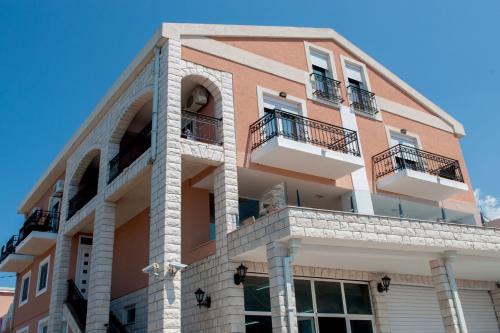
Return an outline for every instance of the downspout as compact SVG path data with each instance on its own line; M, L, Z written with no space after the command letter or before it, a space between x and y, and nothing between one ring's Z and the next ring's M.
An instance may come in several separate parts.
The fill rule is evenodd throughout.
M456 283L454 272L451 264L456 257L456 253L453 251L447 251L444 261L446 271L452 295L455 308L457 312L458 321L461 333L468 333L467 329L464 315L460 299L459 300L458 289Z
M159 89L160 67L160 62L161 48L157 46L154 49L154 73L153 96L153 108L152 113L151 136L151 154L150 159L148 162L149 164L153 164L156 158L157 152L157 131L158 115L159 93Z
M293 302L292 287L293 281L291 271L291 265L294 260L299 247L301 246L301 239L290 239L288 243L289 249L288 256L283 258L283 269L285 284L285 294L287 314L288 332L292 333L292 318L296 315L296 311L295 307L291 305Z

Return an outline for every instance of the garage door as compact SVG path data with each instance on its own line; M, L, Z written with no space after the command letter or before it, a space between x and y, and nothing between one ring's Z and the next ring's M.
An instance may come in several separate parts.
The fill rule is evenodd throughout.
M444 327L437 299L434 288L428 287L407 286L399 285L391 285L389 292L386 296L388 307L389 322L392 333L444 333Z
M469 333L498 333L499 331L491 297L487 291L467 290L460 290L459 295L463 310L467 327Z

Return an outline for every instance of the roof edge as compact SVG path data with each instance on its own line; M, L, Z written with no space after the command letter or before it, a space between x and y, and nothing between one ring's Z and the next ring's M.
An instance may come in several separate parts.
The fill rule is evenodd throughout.
M135 57L96 105L91 113L73 135L69 141L57 155L35 184L21 202L17 209L20 214L27 213L31 207L43 194L57 179L66 170L65 161L86 137L92 129L105 115L110 106L116 101L121 91L125 89L131 82L153 54L153 50L155 46L161 46L165 40L165 34L164 25L162 24Z

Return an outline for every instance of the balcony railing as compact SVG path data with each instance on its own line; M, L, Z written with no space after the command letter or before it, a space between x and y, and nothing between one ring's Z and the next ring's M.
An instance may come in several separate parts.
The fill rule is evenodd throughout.
M1 249L0 256L0 262L4 262L2 261L10 255L10 254L15 253L15 248L19 241L18 235L13 235Z
M148 149L150 148L151 144L151 123L149 123L137 136L124 147L120 149L120 152L114 157L110 160L109 165L109 173L108 184L112 182L123 170L129 166Z
M250 126L250 134L252 142L252 150L256 149L275 137L279 136L296 141L307 143L323 147L331 150L353 155L360 156L360 150L356 131L347 129L323 122L311 119L279 110L275 110L261 118Z
M316 73L312 73L311 77L313 84L313 93L316 97L327 100L333 103L339 104L343 102L343 98L342 97L340 87L340 82L333 79Z
M355 86L349 85L347 88L348 93L350 102L350 105L354 110L368 114L374 116L378 111L378 110L375 98L375 94L369 91L359 88Z
M219 128L221 123L221 119L216 118L204 115L183 110L182 112L181 127L181 137L192 140L207 143L219 145L222 144L222 139L220 136L220 132Z
M77 286L73 280L68 280L68 286L66 300L66 304L74 319L77 325L83 333L85 331L86 323L87 305L87 301L82 294Z
M30 233L34 231L49 232L57 232L58 228L59 220L59 213L40 210L35 210L26 220L20 230L19 237L19 242L22 242Z
M464 182L459 162L456 160L401 144L399 144L388 149L374 156L373 159L374 172L377 179L384 176L406 169L417 171L460 182Z
M73 215L87 204L97 193L97 184L93 186L87 186L78 191L76 195L71 198L68 203L68 208L67 217L68 221Z

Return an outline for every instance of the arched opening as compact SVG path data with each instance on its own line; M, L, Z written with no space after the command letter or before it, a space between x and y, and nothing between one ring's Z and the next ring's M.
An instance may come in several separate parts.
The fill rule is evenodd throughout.
M212 92L200 83L205 82L206 78L195 76L189 76L182 79L181 86L181 102L182 110L181 133L181 137L192 140L214 144L222 144L222 138L220 125L221 111L220 100L221 100L219 91ZM213 96L215 92L219 96Z
M87 158L91 160L89 161L84 171L76 170L72 185L72 190L75 194L71 198L68 203L68 208L67 219L71 218L74 214L82 208L97 194L98 188L100 161L100 151L95 154ZM85 158L82 162L82 169L85 164Z
M151 93L139 99L135 104L139 104L138 108L132 105L122 121L123 122L129 121L128 126L122 135L117 129L114 136L117 147L118 153L109 161L109 174L108 183L114 180L123 170L129 166L147 150L151 147L151 133L152 111L153 103Z

